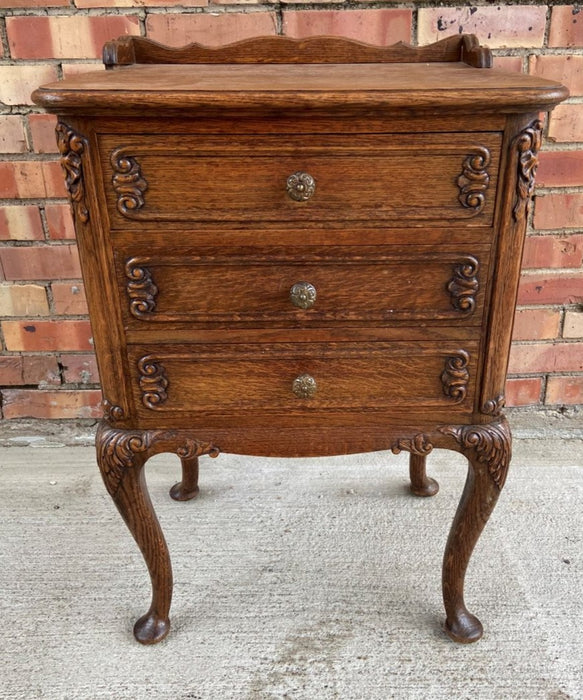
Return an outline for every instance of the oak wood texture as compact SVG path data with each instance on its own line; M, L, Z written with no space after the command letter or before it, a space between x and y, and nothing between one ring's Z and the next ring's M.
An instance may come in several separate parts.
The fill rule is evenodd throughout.
M492 64L492 53L485 47L481 47L475 35L462 35L448 38L427 46L414 47L402 42L386 47L372 46L358 41L335 37L312 37L300 39L278 36L246 39L226 46L210 47L194 43L184 47L172 48L143 37L125 36L105 44L103 50L103 62L107 68L137 63L154 64L197 64L282 63L286 64L357 63L462 61L477 68L490 68Z
M412 134L397 142L390 136L306 136L280 135L238 138L227 143L224 138L167 137L162 143L157 136L128 137L120 149L117 136L104 135L100 138L104 183L112 229L138 228L169 222L223 221L275 221L290 224L336 220L386 221L400 224L411 221L420 226L435 220L451 225L471 220L471 225L492 225L501 139L499 133L451 134L447 140L441 135ZM287 194L286 182L298 172L309 174L315 181L315 191L307 201L296 201ZM433 183L429 192L424 185L425 181Z
M172 581L169 553L147 491L142 468L151 454L174 451L182 461L182 481L171 489L172 499L189 500L198 493L198 457L220 451L291 457L356 453L368 450L409 451L411 490L417 496L435 495L439 485L426 474L426 459L434 447L459 451L469 459L468 477L443 558L443 590L447 634L457 642L474 642L482 635L482 623L464 606L464 580L471 553L503 487L510 460L511 433L502 414L504 385L523 244L541 139L540 110L553 106L568 94L561 84L490 70L491 55L472 37L460 36L426 47L371 47L334 37L299 40L266 37L215 49L194 45L175 50L130 36L105 46L107 73L83 75L36 90L33 99L59 115L58 144L72 205L104 396L104 419L97 433L97 458L106 486L144 556L152 582L152 605L134 627L141 643L155 643L168 634Z

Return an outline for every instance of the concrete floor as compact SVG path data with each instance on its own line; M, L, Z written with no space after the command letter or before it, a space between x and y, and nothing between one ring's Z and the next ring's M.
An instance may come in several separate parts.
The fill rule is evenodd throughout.
M514 459L507 486L477 547L467 576L466 603L484 622L485 638L471 646L455 646L441 631L440 565L446 535L464 482L465 462L458 454L436 451L429 458L430 472L442 485L433 499L414 499L407 490L407 456L387 453L309 460L281 460L224 455L215 460L201 459L201 495L191 503L174 503L166 492L179 476L178 458L160 454L147 467L150 490L170 546L176 580L170 637L155 647L143 647L132 641L132 624L149 607L149 582L140 554L101 483L91 447L0 447L0 611L3 633L0 648L0 697L12 700L39 698L78 700L118 699L371 700L418 698L521 700L583 698L583 440L573 431L566 439L515 439Z

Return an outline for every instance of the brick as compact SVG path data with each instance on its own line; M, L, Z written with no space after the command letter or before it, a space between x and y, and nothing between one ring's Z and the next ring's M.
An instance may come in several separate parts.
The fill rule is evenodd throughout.
M550 187L567 187L583 185L583 151L579 150L577 151L542 151L539 157L539 165L536 177L536 182L538 186Z
M491 48L508 48L543 47L546 22L546 6L522 5L497 5L493 7L487 6L473 6L444 8L420 8L418 12L418 41L420 45L434 42L449 36L461 33L475 33L483 43Z
M567 342L558 342L556 343L541 343L521 345L513 345L511 349L509 367L509 374L557 373L555 372L574 372L583 371L583 343Z
M551 47L568 47L583 46L583 19L580 14L580 10L576 6L570 5L553 6L552 10L548 45Z
M561 194L557 193L543 196L538 195L535 200L535 205L534 226L538 229L583 228L583 193Z
M58 161L13 161L11 162L0 162L0 198L16 199L57 197L62 198L67 196L62 170Z
M9 205L0 208L0 240L42 240L44 237L41 219L38 207L34 206L19 206Z
M563 331L563 338L583 338L583 311L566 311Z
M96 71L102 71L106 69L101 60L96 62L82 63L62 63L63 78L67 78Z
M30 8L61 7L68 7L70 4L69 0L50 0L41 2L41 0L0 0L0 8Z
M551 113L548 134L548 139L558 142L574 142L583 141L583 105L577 104L569 104L565 105L560 105Z
M3 321L2 326L7 350L12 351L36 352L59 351L87 351L92 350L91 329L88 321L80 320L38 321L31 320L23 321Z
M28 317L49 315L49 310L48 301L45 287L38 285L14 285L2 284L0 287L0 316L21 316Z
M0 66L0 102L9 105L29 105L33 104L30 95L40 84L53 82L57 80L57 75L56 68L53 66L38 64L39 65L4 65Z
M571 55L540 55L530 56L529 63L529 73L550 80L554 80L563 84L569 88L571 96L578 96L583 95L583 56L570 54Z
M43 245L31 247L13 247L0 249L0 260L7 280L55 279L76 279L81 277L78 253L75 245Z
M173 0L75 0L75 6L79 8L131 7L174 7L177 3ZM209 0L180 0L179 7L194 7L207 6ZM235 4L230 0L229 4Z
M63 368L64 381L69 384L99 384L99 376L95 355L70 355L60 355L60 361Z
M554 309L527 308L529 309L517 309L515 317L513 335L514 341L553 339L558 337L560 324L560 310Z
M61 381L59 368L56 357L43 355L33 356L26 356L19 355L0 357L0 386L32 386L59 385Z
M88 312L83 284L79 283L65 283L55 282L51 285L53 295L55 312L60 315L86 315Z
M283 33L288 36L298 38L319 35L327 35L342 36L358 40L375 45L389 45L400 41L411 42L412 12L407 9L374 9L370 10L321 10L283 11Z
M48 205L45 206L45 215L47 223L49 237L52 239L75 239L75 233L72 215L71 208L68 204L64 205Z
M106 41L123 35L136 35L140 33L138 17L123 15L95 16L74 15L66 16L6 17L6 26L11 54L13 58L37 59L54 58L100 58L103 45Z
M57 123L57 119L54 115L46 114L31 114L27 117L32 138L32 145L35 152L40 153L54 153L58 152L55 132L55 128Z
M542 386L542 379L539 377L530 377L528 378L509 378L506 382L505 389L506 405L515 407L520 406L535 405L540 403L540 399Z
M231 43L243 39L261 35L276 35L276 15L271 12L253 12L248 14L238 13L204 14L200 13L192 14L160 14L148 15L146 25L148 37L165 44L175 46L182 46L192 42L196 42L211 46Z
M527 236L523 260L523 268L579 268L583 262L583 234L567 236Z
M518 56L494 56L494 68L506 71L507 72L512 72L523 73L523 61L522 57Z
M0 153L24 153L27 149L27 145L23 122L21 116L10 116L2 115L0 118Z
M559 376L557 377L549 377L547 385L545 404L549 405L564 404L574 405L575 404L583 404L583 376L578 376L568 377Z
M521 277L518 294L518 304L523 305L546 304L570 304L583 302L583 274L556 272L558 273L525 274Z
M66 390L44 391L20 389L2 391L3 409L4 419L26 418L59 419L97 418L101 417L101 392L97 390L80 390L72 391Z

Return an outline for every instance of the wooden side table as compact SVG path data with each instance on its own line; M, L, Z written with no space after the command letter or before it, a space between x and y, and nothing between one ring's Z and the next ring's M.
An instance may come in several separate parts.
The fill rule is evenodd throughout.
M511 435L501 410L521 256L541 138L540 114L568 96L563 86L537 78L491 70L491 54L472 36L457 36L426 47L374 47L338 38L259 38L215 49L194 45L175 50L138 37L125 37L104 46L105 72L81 75L36 90L34 102L59 115L58 142L73 210L102 385L104 417L97 432L97 456L105 484L142 551L152 579L153 597L150 609L135 625L135 637L144 644L160 641L168 632L172 577L167 547L145 485L143 467L150 455L169 450L182 459L183 479L170 493L177 500L191 499L198 491L198 456L223 452L291 457L340 454L376 450L409 451L412 493L425 497L437 493L437 483L426 475L425 459L434 447L455 450L469 458L467 482L450 533L442 568L447 634L457 642L473 642L482 635L482 624L465 607L462 586L470 555L504 485L511 454Z

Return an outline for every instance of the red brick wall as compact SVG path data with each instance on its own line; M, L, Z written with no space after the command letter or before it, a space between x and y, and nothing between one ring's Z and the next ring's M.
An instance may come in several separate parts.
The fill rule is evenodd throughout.
M497 66L507 70L528 72L566 82L573 96L555 111L548 124L545 151L541 158L534 211L527 240L507 392L509 405L572 405L583 404L583 13L574 6L555 3L495 5L485 1L462 7L453 2L429 3L368 2L328 2L301 3L249 0L182 0L179 6L166 0L53 0L42 4L34 0L0 0L0 311L0 384L2 417L9 419L22 417L67 418L98 416L100 394L72 226L60 169L55 157L54 118L40 113L30 102L30 93L38 84L98 66L102 42L125 33L144 35L175 46L194 41L215 45L261 34L284 34L298 37L313 34L344 35L372 43L389 44L400 40L425 44L459 31L474 32L494 50Z

